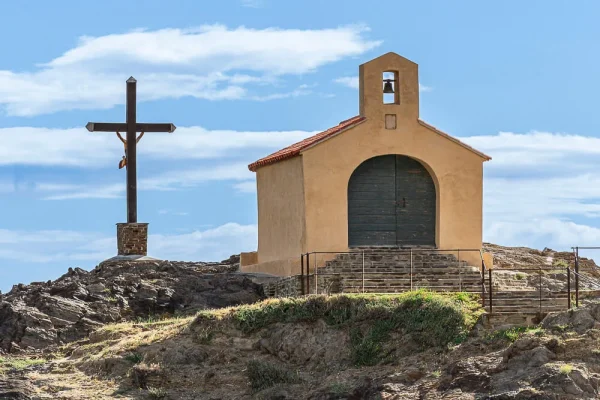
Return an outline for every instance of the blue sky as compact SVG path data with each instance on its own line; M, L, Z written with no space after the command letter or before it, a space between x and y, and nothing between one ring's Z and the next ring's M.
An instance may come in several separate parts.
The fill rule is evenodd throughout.
M147 134L139 144L139 221L150 223L150 255L168 259L219 261L231 254L256 249L256 200L254 176L245 166L260 157L357 114L358 107L357 76L359 64L392 50L419 64L422 119L491 155L493 160L485 165L484 240L501 244L566 249L573 245L600 245L598 157L600 153L598 106L600 54L598 48L600 3L593 1L505 1L501 2L385 1L370 3L355 1L289 1L261 0L201 1L87 2L4 2L0 30L0 153L0 290L6 291L15 283L54 279L70 267L79 266L88 269L116 253L115 223L125 221L124 171L116 168L123 149L115 134L89 134L84 128L87 121L124 121L125 81L131 74L138 79L138 119L147 122L173 122L179 127L174 134Z

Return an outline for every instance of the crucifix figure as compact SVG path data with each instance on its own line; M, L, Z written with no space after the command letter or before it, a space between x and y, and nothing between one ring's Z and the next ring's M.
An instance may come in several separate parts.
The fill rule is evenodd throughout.
M123 143L125 148L125 155L119 164L119 168L127 167L127 223L137 223L137 192L136 159L136 145L144 134L144 132L167 132L171 133L177 128L171 123L138 123L136 120L136 79L130 77L126 82L126 123L101 123L89 122L86 126L87 130L91 132L116 132L118 136ZM126 131L126 140L120 135L119 131ZM137 132L141 132L140 136L136 138Z
M124 145L124 150L125 154L122 158L119 163L119 169L121 169L127 165L127 142L121 135L119 131L116 132L116 133L118 137ZM136 140L136 145L140 140L143 136L144 134L143 130L140 135Z

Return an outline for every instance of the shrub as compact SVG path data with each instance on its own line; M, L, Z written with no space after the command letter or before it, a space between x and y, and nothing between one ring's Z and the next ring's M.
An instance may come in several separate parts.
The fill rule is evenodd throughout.
M570 364L564 364L559 368L559 372L562 374L568 375L572 372L573 368L574 367Z
M487 340L505 340L511 342L515 341L522 335L526 333L540 335L543 333L543 329L539 327L513 327L508 329L498 330L493 332L486 337Z
M401 294L387 295L364 294L360 295L314 296L299 298L271 299L251 305L244 305L226 310L204 311L199 313L194 323L202 332L208 324L229 322L244 333L251 333L276 323L313 322L320 319L332 327L350 328L351 350L352 359L356 365L373 365L383 361L383 345L393 330L410 336L413 341L422 347L446 347L451 344L458 344L464 340L483 312L477 297L467 293L451 293L443 294L420 290Z
M133 364L138 364L142 362L143 360L143 355L137 352L131 352L124 356L124 359L132 363Z
M395 328L401 328L414 335L416 340L425 345L444 345L449 342L459 342L477 320L483 311L474 297L466 293L442 294L420 290L396 295L353 295L315 296L299 298L272 299L250 305L245 305L232 309L223 317L231 320L237 328L246 333L250 333L275 323L310 322L322 319L328 324L334 326L353 325L362 321L390 319ZM198 315L197 321L215 319L215 316L205 312ZM427 331L427 335L420 334Z
M148 394L151 399L159 400L166 399L167 397L167 391L163 388L149 388L148 390Z
M260 391L278 384L287 383L298 383L300 380L296 374L283 367L274 365L260 360L252 360L248 362L246 371L252 388L255 391Z

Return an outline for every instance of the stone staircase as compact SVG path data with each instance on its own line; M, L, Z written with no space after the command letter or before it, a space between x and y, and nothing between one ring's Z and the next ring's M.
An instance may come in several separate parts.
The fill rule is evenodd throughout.
M394 293L423 288L435 291L460 291L476 293L481 293L481 275L478 268L469 265L463 261L459 262L454 254L442 253L435 250L414 250L412 254L407 250L375 248L371 249L356 249L349 253L340 253L332 260L317 264L317 269L311 268L311 274L309 286L310 293Z
M411 254L408 250L377 248L356 249L348 253L337 254L334 259L322 262L313 263L306 289L311 293L396 293L423 288L434 291L460 291L482 295L482 277L479 268L458 260L455 253L446 253L435 250L415 249ZM498 326L508 324L536 324L549 312L566 310L568 301L567 292L543 290L540 297L540 290L530 285L527 279L520 278L516 272L505 273L494 273L491 301L492 309L490 310L489 280L486 273L485 289L486 319L491 326Z

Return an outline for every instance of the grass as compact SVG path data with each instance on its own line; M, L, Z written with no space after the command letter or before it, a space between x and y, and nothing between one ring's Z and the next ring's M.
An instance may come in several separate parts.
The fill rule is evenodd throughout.
M243 333L252 333L276 323L313 322L321 319L331 326L350 329L351 349L352 358L355 365L374 365L382 361L384 344L394 330L408 334L420 347L444 347L462 342L483 312L476 297L466 293L452 293L444 294L420 290L401 294L385 295L362 294L353 295L315 296L299 298L270 299L255 304L226 309L201 311L193 324L204 327L215 321L230 322Z
M13 357L0 357L0 374L2 374L12 370L22 370L34 365L38 365L46 363L45 359L11 358Z
M441 370L437 369L439 370L434 370L436 371L431 372L431 376L437 379L438 378L441 376Z
M253 390L257 392L279 384L288 383L298 383L300 380L297 374L290 371L280 366L258 360L252 360L248 362L246 372Z
M76 346L76 352L83 357L92 360L123 353L130 352L124 357L130 357L130 361L134 362L138 357L132 355L135 350L142 346L163 341L173 337L179 334L188 327L193 320L193 317L177 317L169 319L162 319L151 322L127 322L103 326L96 331L96 336L103 338L99 341L82 345L72 344L72 346Z
M158 318L153 316L135 321L104 326L95 332L96 341L77 346L75 351L78 356L92 360L123 353L126 359L136 365L142 362L142 357L136 352L139 347L163 341L187 331L193 334L197 343L210 344L222 324L249 334L277 323L311 322L322 320L331 327L349 330L351 346L350 351L354 365L374 365L386 361L385 345L393 333L408 335L420 348L441 347L462 343L483 312L477 297L466 293L437 293L420 290L406 293L385 295L363 294L270 299L254 304L199 312L195 317Z
M487 341L500 340L504 340L509 342L513 342L515 341L524 334L539 335L543 334L543 329L539 327L513 327L508 329L498 330L493 332L486 337Z
M331 384L329 388L330 392L335 395L340 396L346 395L351 391L352 387L350 384L346 383L338 382L334 382L336 383Z
M148 391L148 395L150 399L160 400L168 398L167 397L167 391L163 388L149 388Z
M403 328L418 335L417 340L425 344L442 345L452 341L459 341L466 332L472 327L483 312L476 298L466 293L442 294L422 290L392 295L374 295L370 294L350 295L316 296L297 298L270 299L262 302L227 309L203 311L198 314L195 324L217 320L229 320L240 330L245 333L251 333L275 323L313 322L322 318L328 325L335 326L353 325L358 322L389 319L395 327ZM427 331L427 335L419 334Z
M568 375L572 372L573 368L574 367L570 364L563 364L559 369L559 371L561 374Z
M515 276L516 279L518 280L522 280L526 278L526 275L522 273L517 273Z
M138 364L142 362L143 360L143 355L137 352L132 352L124 356L124 359L132 363L133 364Z

